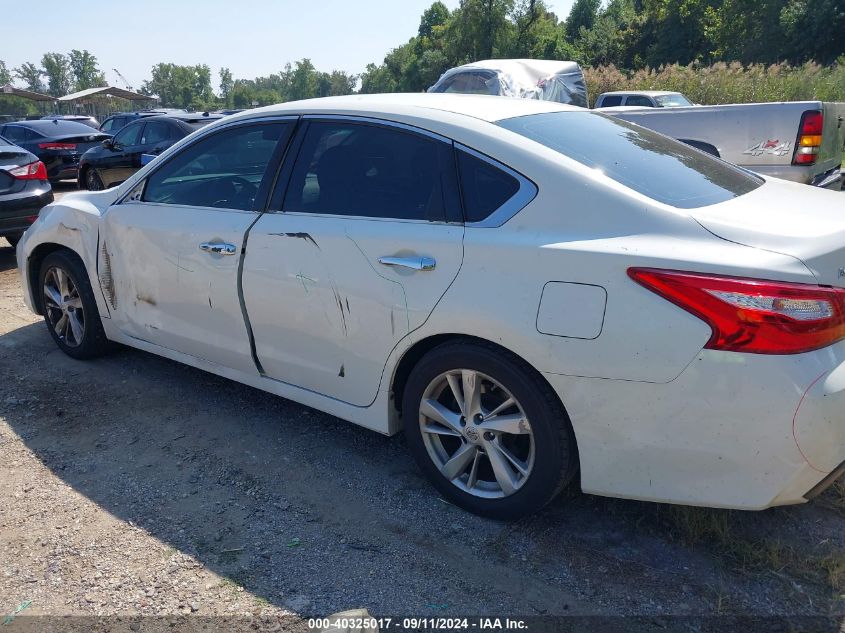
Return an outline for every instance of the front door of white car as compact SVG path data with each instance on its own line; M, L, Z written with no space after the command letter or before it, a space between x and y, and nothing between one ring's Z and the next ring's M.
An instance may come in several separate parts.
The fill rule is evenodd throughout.
M452 145L447 140L397 126L380 123L327 118L304 120L292 144L270 208L250 230L243 269L243 295L254 337L257 358L266 376L359 406L368 406L375 399L387 358L399 340L423 324L458 273L463 257L463 228Z
M106 265L110 270L110 283L103 284L114 318L125 335L235 369L256 373L238 291L238 273L245 234L258 217L256 200L268 189L283 147L294 125L293 119L227 126L177 153L149 175L126 199L108 209L102 222L100 276Z

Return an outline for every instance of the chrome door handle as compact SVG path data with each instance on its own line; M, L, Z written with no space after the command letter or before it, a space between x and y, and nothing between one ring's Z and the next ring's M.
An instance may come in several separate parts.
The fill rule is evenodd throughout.
M401 257L386 256L378 258L379 263L383 265L408 268L413 270L422 271L430 271L435 269L436 265L435 259L428 257Z
M199 245L199 249L205 252L222 255L235 255L237 251L237 247L233 244L222 242L206 242Z

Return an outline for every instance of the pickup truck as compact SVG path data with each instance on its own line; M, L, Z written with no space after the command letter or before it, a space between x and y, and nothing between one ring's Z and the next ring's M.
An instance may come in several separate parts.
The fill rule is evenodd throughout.
M667 91L615 91L602 93L596 100L595 108L600 108L621 106L667 108L690 106L694 105L682 93Z
M664 108L646 107L621 107L599 108L603 112L662 133L760 174L836 190L842 189L843 179L842 162L845 149L845 103L803 101L795 102L739 104Z

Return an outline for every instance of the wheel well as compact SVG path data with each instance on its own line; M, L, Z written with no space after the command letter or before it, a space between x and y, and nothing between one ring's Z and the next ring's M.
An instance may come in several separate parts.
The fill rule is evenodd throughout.
M431 350L445 343L459 342L472 343L495 347L515 356L525 365L526 369L547 382L537 370L520 356L505 347L483 338L460 334L439 334L419 341L406 351L399 363L394 373L391 391L393 396L394 407L401 414L404 391L409 377L416 364Z
M39 280L38 278L42 262L51 253L61 250L66 250L72 253L74 252L65 246L53 243L45 243L37 246L29 256L27 273L29 282L29 286L34 305L39 314L43 314L43 300L40 292L36 291Z

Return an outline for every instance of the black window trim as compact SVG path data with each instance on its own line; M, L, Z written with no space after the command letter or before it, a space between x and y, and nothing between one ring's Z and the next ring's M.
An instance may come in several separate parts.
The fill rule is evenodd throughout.
M274 187L279 174L281 160L287 152L297 132L297 123L302 117L297 114L289 115L285 114L243 119L229 122L209 128L201 128L201 132L187 144L178 148L157 165L139 177L134 176L124 184L131 183L126 190L111 206L115 206L128 202L141 204L160 205L165 203L144 201L143 198L149 177L153 175L181 153L190 149L197 143L203 141L208 137L239 127L257 124L269 124L281 122L291 122L295 126L288 137L284 148L277 147L268 164L269 187ZM262 182L259 193L256 197L256 208L248 210L230 209L220 209L218 210L239 213L247 213L259 215L267 211L266 207L268 198L265 192L266 183ZM167 151L177 146L173 145Z
M457 170L457 158L454 154L455 142L449 138L427 129L397 121L362 115L336 114L312 114L302 115L303 124L296 133L297 137L290 144L291 150L285 158L285 163L278 181L279 187L275 188L271 196L271 202L267 209L267 213L287 214L293 216L304 216L372 221L398 222L422 224L463 225L465 216L461 197L461 207L460 212L462 219L458 221L392 218L384 217L318 213L297 211L286 211L282 208L286 197L295 164L299 157L305 135L311 122L330 122L345 121L349 123L399 129L408 133L426 137L448 145L453 153L453 167ZM456 179L460 187L460 178Z
M474 222L466 222L464 226L472 228L498 228L507 222L533 201L539 191L536 184L520 173L497 160L465 145L455 142L455 148L483 161L513 177L518 181L519 187L513 195L488 216L482 220Z

